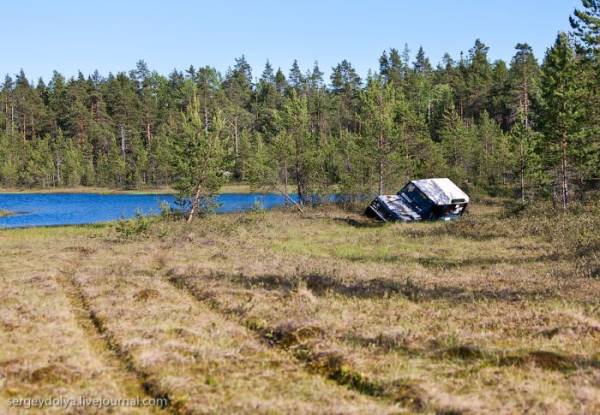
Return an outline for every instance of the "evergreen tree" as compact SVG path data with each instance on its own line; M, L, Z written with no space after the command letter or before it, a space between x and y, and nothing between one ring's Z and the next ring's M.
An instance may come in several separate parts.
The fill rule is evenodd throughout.
M581 129L581 119L583 112L583 105L577 78L577 65L575 53L566 34L560 32L553 47L548 50L542 68L541 88L543 102L540 113L540 123L547 144L545 157L550 167L556 167L559 192L559 198L564 209L568 207L570 195L571 169L578 167L571 164L575 158L577 150L583 148L576 145Z
M244 132L252 127L253 117L250 111L253 94L253 89L250 66L243 55L236 60L234 67L230 70L225 79L224 83L224 87L227 100L227 104L224 116L224 121L228 127L230 140L233 144L235 163L234 176L239 179L243 178L243 169L244 161L241 157L240 150L243 144L242 141L248 135Z
M212 197L226 181L227 157L227 149L222 137L224 128L220 112L214 115L213 128L208 134L204 129L196 91L194 91L190 104L185 112L181 114L182 122L172 137L174 170L176 180L174 186L178 192L180 200L185 201L190 200L190 209L187 221L191 222L195 214L203 211L210 206Z
M303 76L300 68L297 61L295 59L289 72L288 81L290 86L296 89L298 92L302 90L305 80Z
M600 187L600 132L600 2L596 0L582 0L583 9L576 9L570 19L571 24L578 51L581 56L578 62L578 68L580 75L579 80L584 102L586 102L584 119L586 120L582 133L585 145L580 152L580 167L579 190L583 193L587 189L596 189Z
M432 67L430 62L426 55L422 46L420 46L416 56L416 58L413 64L413 70L418 73L423 74L428 74L432 71Z
M510 81L511 95L509 104L510 110L510 125L514 124L515 121L519 115L526 128L531 128L530 124L531 118L530 114L533 101L539 96L539 66L531 48L528 44L519 43L514 47L517 51L511 61L510 74Z
M509 104L510 114L509 125L514 126L511 135L515 157L518 170L520 199L523 204L526 200L527 182L533 180L534 172L540 173L539 164L534 167L534 151L537 135L532 131L531 114L532 103L539 101L539 83L540 69L532 49L528 44L518 43L515 48L517 51L511 62L510 73L510 82L511 94Z
M600 0L580 0L584 9L575 9L574 14L569 19L573 32L574 37L578 40L578 46L586 53L591 55L596 58L600 50Z
M363 110L362 121L367 139L362 150L372 155L371 159L377 166L377 184L379 194L384 194L388 178L392 175L398 173L398 169L401 164L401 142L398 129L398 108L399 104L397 96L398 92L392 84L384 85L379 78L369 80L366 90L361 96L361 102Z
M358 130L357 117L357 110L358 100L361 84L361 79L352 66L347 60L344 60L334 67L330 76L331 82L331 90L333 94L337 113L335 117L338 131L338 137L340 140L344 132L352 132Z
M280 147L290 154L285 155L286 164L285 169L291 168L293 172L293 178L296 182L298 198L301 204L305 203L310 200L312 195L318 193L323 176L319 170L321 154L316 150L316 141L310 132L310 122L308 110L308 98L304 95L298 95L295 90L292 90L289 97L285 102L280 115L280 122L282 134L280 138L283 142Z
M468 65L463 68L465 76L466 88L466 92L468 103L465 114L469 118L473 118L480 114L486 108L490 94L492 82L492 69L487 56L489 48L477 38L473 47L469 51Z
M512 130L510 136L513 158L513 168L514 176L518 177L519 188L519 192L521 203L526 203L529 194L529 198L533 198L534 192L527 192L529 188L534 185L540 185L543 181L543 172L540 158L535 150L539 148L540 135L535 132L529 127L525 121L525 116L523 113L519 118Z

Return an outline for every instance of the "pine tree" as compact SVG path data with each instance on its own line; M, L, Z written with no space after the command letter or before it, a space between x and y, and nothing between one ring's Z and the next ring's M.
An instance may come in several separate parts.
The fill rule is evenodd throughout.
M401 57L397 49L393 48L390 49L388 69L387 77L387 81L392 83L397 88L401 87L403 79L405 78L406 70L408 62L409 57L408 52L409 54L408 46L405 44L404 57Z
M323 77L324 73L320 70L319 65L316 60L313 65L313 68L310 74L307 78L309 82L309 87L313 90L320 89L324 87L324 81Z
M279 67L275 75L275 84L277 92L281 95L282 95L285 90L287 86L287 81L284 74L283 73Z
M503 129L507 130L510 128L511 108L511 95L512 95L509 71L506 64L503 60L497 60L492 66L492 73L490 89L490 95L487 106L487 110L485 110Z
M573 35L578 41L578 46L587 54L592 55L592 57L597 58L600 51L600 0L580 0L584 9L576 9L573 15L569 19L573 31Z
M443 119L442 126L439 132L443 154L450 168L449 175L455 182L462 184L467 184L471 175L469 171L473 171L471 163L472 159L470 155L474 152L481 152L478 148L479 144L474 137L470 128L465 123L452 105L445 112Z
M324 180L319 167L322 154L317 151L315 138L310 132L310 121L308 109L308 100L306 95L299 95L293 89L284 104L279 118L282 134L280 138L282 150L289 152L285 155L286 164L285 169L291 168L296 185L298 198L301 204L311 200L311 196L318 192L320 181Z
M381 55L379 59L379 74L387 83L389 80L389 69L390 65L388 55L386 50L384 50Z
M361 79L348 60L344 60L334 67L330 76L331 82L331 91L334 96L334 100L337 113L335 116L335 123L338 133L339 140L345 132L353 132L358 130L357 119L357 113L358 99L361 86Z
M520 198L523 204L526 200L527 179L533 176L532 171L540 170L532 167L534 158L533 154L536 135L532 130L531 111L533 103L539 100L539 81L540 73L539 66L532 49L528 44L519 43L514 47L517 51L511 61L510 74L510 83L511 93L509 105L510 111L509 125L513 126L511 134L514 146L513 151L517 158Z
M174 186L178 192L180 200L190 200L190 208L187 221L191 222L195 215L210 206L212 196L216 193L226 181L227 159L227 149L222 137L224 128L220 113L215 114L213 121L213 128L208 134L203 127L197 94L194 90L190 103L185 113L181 114L182 119L180 127L171 139L173 144L175 181Z
M576 149L575 143L581 131L581 119L583 111L581 99L581 93L577 78L577 65L575 52L566 33L560 33L553 47L548 50L542 67L541 87L543 103L540 113L540 124L544 133L547 144L546 157L548 163L552 166L558 165L558 186L560 190L559 198L564 209L568 208L570 196L570 174L573 167L570 163L574 157Z
M273 85L275 82L275 74L272 66L269 61L268 59L266 63L260 79L263 83Z
M570 19L578 54L581 55L578 61L579 79L584 101L586 105L584 118L586 122L582 133L585 144L580 150L580 188L582 192L587 189L600 188L600 137L600 0L582 0L583 9L576 9Z
M430 62L426 55L422 46L420 46L413 64L413 70L417 73L428 75L432 71L432 67Z
M294 61L288 75L288 81L291 87L295 88L298 93L303 89L303 87L305 80L298 63L296 59Z
M531 118L530 114L533 101L538 97L539 91L539 66L532 49L528 44L519 43L514 47L517 51L511 61L510 74L510 83L512 92L511 103L511 126L519 115L527 128L531 128L530 124Z
M12 79L9 75L6 75L3 83L1 92L2 100L3 118L2 116L3 130L7 133L14 132L14 127L15 123L14 116L14 83Z
M515 124L510 134L510 138L512 147L512 154L514 155L513 168L514 175L518 178L519 188L519 192L521 203L527 202L528 188L533 184L541 184L543 177L542 167L536 149L540 148L539 142L540 140L539 134L530 129L525 121L525 115L521 114ZM529 191L530 199L533 195Z
M484 43L477 39L474 45L469 51L468 65L464 69L466 85L466 92L468 100L468 106L465 114L468 118L472 118L478 115L486 108L489 98L492 80L492 69L487 56L489 49Z
M234 67L229 71L225 79L224 84L225 93L227 98L227 106L225 112L224 120L228 127L229 131L229 136L233 146L235 161L234 176L239 179L241 178L244 161L240 156L241 141L246 136L245 131L251 128L253 117L250 111L253 95L253 89L250 66L243 55L236 60Z
M362 121L367 139L363 150L373 155L372 161L377 165L377 181L379 194L384 194L386 189L386 182L389 176L397 172L391 166L400 166L399 159L401 143L397 126L398 110L397 91L392 84L384 85L379 78L369 80L366 90L361 96L361 101L363 110Z

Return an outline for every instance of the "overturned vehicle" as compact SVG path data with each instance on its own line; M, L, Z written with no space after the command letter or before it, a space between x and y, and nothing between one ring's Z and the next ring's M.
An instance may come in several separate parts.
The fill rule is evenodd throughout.
M459 218L465 211L469 202L469 197L448 178L435 178L409 181L402 190L395 195L381 195L376 198L365 211L366 216L383 221L405 221L403 222L426 220L451 220Z

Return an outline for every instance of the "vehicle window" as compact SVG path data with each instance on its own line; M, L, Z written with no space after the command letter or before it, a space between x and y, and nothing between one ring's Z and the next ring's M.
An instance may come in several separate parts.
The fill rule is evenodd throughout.
M420 210L427 209L431 207L432 203L417 187L412 184L408 184L402 194L406 200L407 199L412 204L414 208L416 208Z

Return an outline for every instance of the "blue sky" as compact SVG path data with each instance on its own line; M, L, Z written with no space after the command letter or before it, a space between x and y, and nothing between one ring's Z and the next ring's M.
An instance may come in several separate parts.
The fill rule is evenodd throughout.
M138 59L144 59L151 68L166 74L174 68L185 69L191 64L197 67L208 64L224 72L237 57L244 53L256 76L260 75L267 58L276 67L281 66L286 74L293 60L297 58L304 71L316 60L328 75L331 67L343 59L349 59L362 76L378 66L378 58L383 50L392 47L402 50L406 42L414 53L421 44L435 65L446 51L457 59L461 50L466 52L478 37L490 47L490 59L511 59L517 42L528 42L541 60L547 47L552 44L558 31L569 29L568 17L581 0L431 0L427 1L387 0L315 0L193 1L174 0L154 1L102 0L98 2L84 1L45 1L22 0L6 2L0 6L1 20L0 29L1 49L0 74L15 73L22 67L30 79L41 77L48 81L54 68L69 77L81 70L86 75L97 69L103 74L132 69Z

